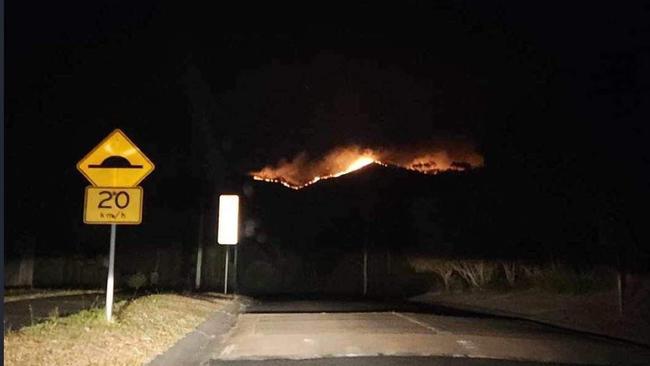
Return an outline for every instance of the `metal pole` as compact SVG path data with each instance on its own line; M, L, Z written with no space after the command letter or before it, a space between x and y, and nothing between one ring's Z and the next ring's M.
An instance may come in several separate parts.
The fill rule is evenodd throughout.
M106 320L110 322L112 317L113 298L114 284L114 261L115 251L116 229L116 224L111 224L110 248L109 257L109 264L107 284L106 299Z
M363 295L366 296L367 294L367 290L368 286L367 281L368 283L367 264L367 245L364 245L363 269Z
M238 245L236 245L234 249L234 261L233 265L234 279L234 290L235 294L238 290Z
M201 276L202 256L202 246L203 245L199 244L197 254L196 274L195 279L195 289L199 290L201 283Z
M228 286L228 268L229 256L229 252L230 250L229 245L226 245L225 267L224 282L224 294L227 294Z
M624 274L623 274L621 269L619 268L617 272L617 284L619 315L623 316L624 310Z
M196 270L195 283L195 289L199 290L201 283L201 278L202 256L202 251L203 231L203 227L204 215L202 211L199 217L198 241L197 258Z
M619 313L621 317L624 313L624 302L625 282L624 255L622 251L622 246L619 245L619 249L617 255L617 289Z
M387 248L387 272L389 276L391 274L391 270L392 260L391 255L390 248Z

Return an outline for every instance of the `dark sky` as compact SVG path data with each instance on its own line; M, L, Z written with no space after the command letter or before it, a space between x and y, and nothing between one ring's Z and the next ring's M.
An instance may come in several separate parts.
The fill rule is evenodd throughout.
M343 5L332 2L286 6L256 4L200 6L173 2L136 1L46 2L20 1L6 4L6 77L7 205L9 242L29 235L44 239L48 230L70 231L80 223L84 178L74 170L76 162L114 128L122 128L158 166L143 185L151 206L188 210L187 192L235 176L305 150L313 156L347 143L394 146L424 143L447 135L472 140L484 154L488 166L514 176L542 177L563 187L604 174L629 182L639 192L647 191L650 57L650 7L640 2L580 5L557 2L400 2L387 7L369 1ZM63 239L76 240L71 233Z

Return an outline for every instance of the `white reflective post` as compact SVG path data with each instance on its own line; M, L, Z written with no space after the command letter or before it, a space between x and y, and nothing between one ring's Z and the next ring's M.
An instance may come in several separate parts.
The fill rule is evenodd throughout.
M226 294L228 290L228 277L229 255L230 249L227 245L235 245L238 243L239 217L239 196L235 195L221 195L219 198L218 236L217 240L219 244L226 246L224 277L224 294Z
M218 243L224 245L236 245L238 242L238 232L239 200L239 196L235 195L221 195L219 199L218 237Z

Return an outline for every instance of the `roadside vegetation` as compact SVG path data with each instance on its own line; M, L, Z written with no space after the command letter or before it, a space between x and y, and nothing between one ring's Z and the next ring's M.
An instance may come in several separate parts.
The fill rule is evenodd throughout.
M6 333L4 337L4 361L6 365L140 365L149 361L170 347L178 340L197 326L218 308L225 305L229 300L221 295L210 293L198 295L155 294L118 302L114 305L114 321L110 323L106 322L103 308L85 310L67 317L60 317L55 313L51 314L50 319L42 323Z
M418 273L428 273L432 274L440 289L447 291L459 291L480 289L503 290L536 288L547 292L563 294L581 294L610 289L614 286L614 273L611 269L601 268L576 269L566 265L556 263L540 264L528 263L517 261L489 260L462 260L413 256L408 258L410 266Z

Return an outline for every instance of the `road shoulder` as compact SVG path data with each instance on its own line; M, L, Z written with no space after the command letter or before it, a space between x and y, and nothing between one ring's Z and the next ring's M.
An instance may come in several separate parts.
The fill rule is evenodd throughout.
M235 324L239 314L245 306L241 298L235 298L232 302L217 311L201 324L194 330L181 339L168 350L154 358L148 365L153 366L198 365L206 364L211 358L214 352L224 340L229 331Z
M581 302L579 298L567 301L553 299L552 295L546 294L544 298L545 306L535 311L535 307L530 304L532 295L527 292L515 292L506 294L484 291L473 293L429 293L411 298L411 301L436 305L472 312L528 320L547 325L594 335L633 343L644 346L650 346L650 326L637 322L631 323L622 318L617 317L615 312L608 312L601 309L590 309L593 304L587 301Z

